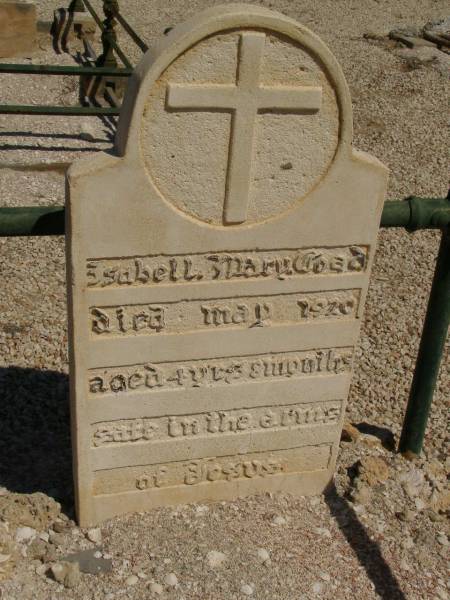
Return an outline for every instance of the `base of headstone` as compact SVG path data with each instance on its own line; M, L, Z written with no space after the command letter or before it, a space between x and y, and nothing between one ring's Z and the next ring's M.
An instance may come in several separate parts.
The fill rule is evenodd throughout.
M35 2L4 0L0 2L0 58L4 58L24 56L28 56L36 50L37 27L36 26L36 7Z

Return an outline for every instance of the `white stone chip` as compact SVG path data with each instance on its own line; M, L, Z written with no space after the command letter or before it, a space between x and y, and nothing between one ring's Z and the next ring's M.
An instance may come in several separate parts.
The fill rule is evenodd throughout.
M129 586L133 586L137 584L139 580L139 578L135 575L130 575L125 581L126 585Z
M312 587L312 590L314 594L322 594L324 587L323 583L319 582L315 582Z
M24 526L26 527L21 527L17 528L16 533L15 540L19 543L23 542L27 542L35 538L37 534L36 530L30 527Z
M254 591L254 585L252 584L242 584L241 588L240 589L241 593L246 596L250 596L253 595Z
M225 554L221 552L214 550L211 551L206 554L206 560L208 564L211 568L215 568L220 566L225 562L227 558Z
M172 587L176 587L178 584L178 579L174 572L167 574L164 578L164 582L167 586Z
M257 556L260 562L264 564L270 563L270 556L269 552L265 549L260 547L257 551Z
M157 595L161 595L163 593L164 589L162 585L156 582L152 582L149 587L150 591L155 594Z
M92 542L98 544L102 543L102 536L101 529L99 528L92 528L94 529L89 529L87 533L87 538Z

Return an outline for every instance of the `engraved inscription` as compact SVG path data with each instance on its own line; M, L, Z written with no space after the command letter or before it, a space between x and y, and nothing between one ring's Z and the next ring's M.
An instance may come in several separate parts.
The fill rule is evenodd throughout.
M353 355L353 348L340 348L301 352L294 352L275 354L264 354L241 357L230 357L218 359L208 359L179 362L153 363L132 366L101 369L94 369L89 372L89 392L93 397L108 394L161 391L168 389L188 389L196 387L210 387L248 382L276 380L324 374L337 374L351 371Z
M202 458L154 465L143 467L135 466L116 469L102 470L95 473L94 486L95 495L134 491L139 492L155 489L176 486L194 486L200 484L210 485L215 482L230 482L241 479L252 480L284 474L312 471L319 471L327 468L331 455L331 446L327 444L313 446L307 446L276 450L268 452L257 452L234 456Z
M258 302L250 306L246 304L238 304L235 306L212 304L214 305L202 305L201 310L204 316L204 324L217 326L224 325L230 325L247 324L250 326L263 326L269 323L272 312L272 305Z
M301 249L291 249L272 251L252 251L237 253L196 254L181 256L155 256L109 259L92 259L88 261L86 273L88 286L97 288L167 284L194 283L201 281L220 281L262 278L283 280L289 278L319 274L338 274L365 271L367 265L368 249L366 245L345 247Z
M308 298L303 298L297 302L301 310L301 317L304 319L313 319L321 317L337 317L354 314L358 300L355 295L351 295L347 298L343 299L333 296L328 297L324 296L312 299Z
M164 305L135 305L115 307L91 307L90 314L92 335L127 335L165 333L177 333L222 327L233 328L242 328L261 327L270 325L294 323L318 318L339 319L355 317L361 295L359 290L338 291L310 293L306 295L297 293L266 296L262 298L244 297L236 299L228 298L211 301L196 300L164 303Z
M186 466L186 474L184 480L185 485L195 485L204 482L211 482L223 480L230 481L233 479L263 477L278 474L283 472L283 466L282 462L276 459L268 457L268 458L261 457L261 460L256 459L245 461L240 460L227 462L219 460L199 460L193 461Z
M210 437L216 437L225 434L237 434L252 431L260 431L289 430L318 425L332 425L338 423L341 415L342 401L313 403L301 403L272 407L263 407L222 411L213 411L206 413L190 415L156 417L152 419L144 418L98 423L94 425L92 436L92 447L110 445L183 438Z

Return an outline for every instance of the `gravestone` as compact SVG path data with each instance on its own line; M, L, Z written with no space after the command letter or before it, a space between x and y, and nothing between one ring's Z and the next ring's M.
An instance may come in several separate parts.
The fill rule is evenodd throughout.
M23 0L0 0L0 58L19 56L28 56L36 50L36 37L37 33L36 14L36 6L34 2Z
M76 163L69 171L68 263L73 440L78 518L82 525L90 525L118 514L170 504L231 498L262 492L322 493L333 473L386 186L387 170L376 159L352 149L352 113L349 92L340 67L327 47L310 31L287 17L255 6L231 5L206 11L175 30L144 57L131 80L122 109L114 156L105 154Z

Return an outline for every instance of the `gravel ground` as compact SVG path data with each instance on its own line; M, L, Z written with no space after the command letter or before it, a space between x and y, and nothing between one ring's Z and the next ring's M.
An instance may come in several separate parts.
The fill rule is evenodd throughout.
M73 524L67 377L67 347L63 240L58 238L0 239L0 430L0 519L0 597L4 600L103 600L156 598L214 600L241 598L296 600L315 598L449 599L448 556L448 403L450 392L448 346L432 409L423 458L412 464L392 452L399 435L416 356L438 245L438 234L429 231L409 235L401 230L381 230L347 416L357 427L342 444L334 488L321 499L304 499L281 495L256 497L233 502L159 510L108 521L96 535L80 529ZM355 146L374 154L391 169L388 198L400 198L411 195L446 196L448 132L443 100L448 96L448 79L437 62L408 61L386 35L395 26L418 25L446 16L447 2L428 0L296 1L261 2L301 21L325 39L341 63L351 89L354 106ZM64 169L76 158L111 147L111 123L98 119L0 116L0 205L62 204L64 197ZM79 98L74 78L0 76L0 102L76 104ZM198 10L220 2L202 1L147 2L128 0L124 13L146 41ZM95 575L73 573L60 584L48 570L73 552L90 548L103 556L92 559L113 570ZM43 37L38 53L22 62L73 64L72 56L56 54ZM49 20L58 1L38 1L40 18ZM137 61L137 50L124 38L123 48ZM62 505L63 512L49 503L53 497Z

